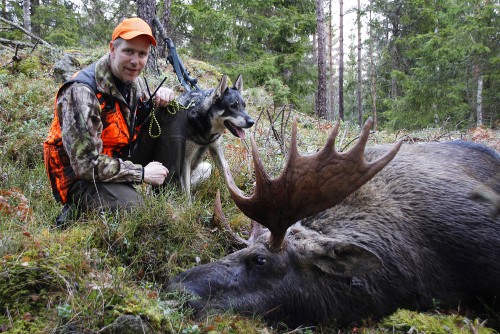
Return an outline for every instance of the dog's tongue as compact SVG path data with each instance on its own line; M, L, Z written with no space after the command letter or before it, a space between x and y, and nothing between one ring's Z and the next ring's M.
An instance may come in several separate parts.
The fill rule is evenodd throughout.
M235 136L241 139L245 139L245 131L241 128L235 125L231 122L229 121L225 121L224 123L227 129Z
M246 137L245 132L242 128L236 127L235 128L237 134L237 138L238 137L241 139L245 139Z

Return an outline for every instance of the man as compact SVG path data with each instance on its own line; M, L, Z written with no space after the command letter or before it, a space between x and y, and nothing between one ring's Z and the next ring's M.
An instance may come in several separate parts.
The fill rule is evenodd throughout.
M171 89L161 87L155 95L153 113L141 103L150 98L143 80L139 76L146 65L151 45L156 46L156 41L148 24L139 18L129 18L120 23L113 32L109 52L94 64L82 70L71 80L62 85L56 96L55 115L49 134L44 144L44 159L54 197L64 205L63 211L56 221L58 225L64 224L69 216L75 217L75 212L99 211L134 208L143 204L143 199L133 186L142 182L159 187L166 182L179 182L185 143L185 133L186 115L182 111L174 113L163 110L175 96ZM161 133L158 137L151 135L150 122L156 133Z

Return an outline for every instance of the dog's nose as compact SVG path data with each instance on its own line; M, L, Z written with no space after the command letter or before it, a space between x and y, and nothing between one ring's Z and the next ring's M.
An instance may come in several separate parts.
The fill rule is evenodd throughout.
M246 120L246 121L248 128L252 127L253 126L255 122L254 121L251 117L248 116Z

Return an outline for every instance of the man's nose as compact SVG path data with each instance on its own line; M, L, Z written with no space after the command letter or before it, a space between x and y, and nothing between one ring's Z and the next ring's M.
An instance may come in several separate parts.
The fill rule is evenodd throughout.
M136 64L138 63L138 55L139 54L135 53L131 56L130 61L131 63Z

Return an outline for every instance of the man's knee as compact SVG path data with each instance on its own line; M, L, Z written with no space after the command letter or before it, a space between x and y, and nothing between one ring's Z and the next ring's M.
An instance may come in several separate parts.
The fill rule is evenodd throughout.
M132 184L124 183L106 183L100 182L96 183L80 181L81 183L78 190L73 197L73 202L78 204L82 211L104 211L129 210L141 207L144 205L144 201L142 197L135 189Z

